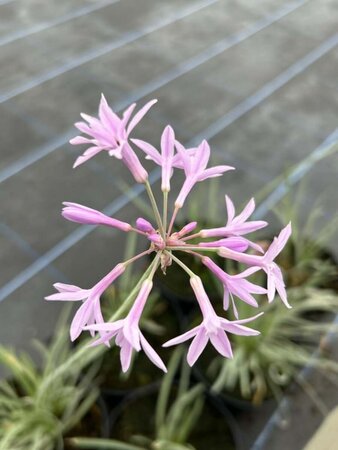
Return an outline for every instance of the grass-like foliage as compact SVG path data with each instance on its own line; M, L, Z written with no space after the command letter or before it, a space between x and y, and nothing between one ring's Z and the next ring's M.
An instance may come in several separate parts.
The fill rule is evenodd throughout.
M213 384L213 391L237 392L242 398L250 400L256 404L260 404L266 397L274 395L278 400L281 396L283 388L293 381L297 381L299 372L303 367L310 364L325 375L330 372L338 373L338 363L331 359L325 351L318 351L314 357L314 351L321 338L327 334L329 330L336 331L335 327L332 323L332 318L338 311L338 295L333 291L309 287L299 287L288 290L289 300L294 307L290 310L286 310L280 303L266 304L263 308L265 314L257 320L257 327L262 333L254 339L247 340L238 335L233 337L235 350L233 359L224 360L220 358L215 359L209 368L208 374L210 378L215 380ZM314 313L317 318L314 321Z
M57 327L57 333L49 346L45 346L41 342L35 341L34 346L40 357L38 364L26 353L17 354L13 350L0 346L0 362L10 373L8 380L0 382L0 450L51 450L56 448L59 443L62 447L63 436L81 421L95 401L98 395L98 391L93 384L96 370L93 366L84 376L82 372L83 366L80 364L74 365L58 376L53 377L53 381L46 386L44 380L51 377L56 369L66 361L73 350L69 342L68 330L64 325Z

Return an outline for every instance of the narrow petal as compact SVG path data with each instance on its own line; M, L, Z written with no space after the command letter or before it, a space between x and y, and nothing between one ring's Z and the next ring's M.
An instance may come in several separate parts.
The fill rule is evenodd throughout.
M77 136L73 138L68 142L73 145L78 145L87 144L91 142L90 139L87 138L82 136Z
M136 351L140 351L141 350L140 337L140 333L139 329L137 325L132 323L129 324L127 320L124 327L123 328L123 333L125 338L133 347Z
M78 157L75 161L73 165L73 168L75 168L84 163L103 150L101 148L93 147L91 152L85 155L82 155Z
M83 291L82 289L77 286L63 283L56 283L52 286L60 292L70 292Z
M161 152L164 159L172 158L174 154L174 148L175 136L174 131L170 125L166 126L162 134L161 139Z
M235 168L231 166L221 165L223 166L217 166L207 169L203 170L198 176L196 180L201 181L205 180L209 178L221 176L224 173L231 170L235 170Z
M190 345L187 356L187 359L189 366L193 366L205 348L207 343L209 339L207 335L206 331L204 327L200 327L195 337Z
M271 302L273 301L275 294L276 289L275 285L275 281L273 273L270 271L268 272L267 283L267 289L268 301Z
M140 333L140 337L141 345L148 358L149 358L151 362L162 370L166 373L167 371L166 367L160 357L151 346L142 334L143 333Z
M70 292L61 292L52 294L44 298L47 300L50 301L80 301L86 299L89 293L84 291L80 290L82 291Z
M148 111L157 101L157 99L155 99L150 101L145 105L138 111L130 122L127 128L127 135L131 134L130 133L134 128L142 119Z
M255 208L255 202L253 197L247 204L244 208L242 212L234 219L233 223L242 223L246 221L251 215L253 212Z
M74 341L81 333L89 318L93 311L93 304L92 302L87 300L83 304L77 311L72 321L70 329L70 333L71 341Z
M162 165L162 158L160 154L156 148L147 142L137 139L131 139L131 143L132 142L138 147L158 165Z
M121 123L122 128L125 128L130 119L131 116L136 106L136 103L133 103L124 111L123 116Z
M114 332L119 329L123 326L123 320L119 320L114 322L98 323L82 327L86 330L101 331Z
M130 366L133 349L133 348L129 343L127 340L124 340L121 346L120 357L121 364L122 368L123 373L127 372Z
M276 257L282 250L286 244L292 232L291 223L290 223L283 229L282 229L278 237L275 237L272 243L267 251L265 255L265 259L269 262L272 262Z
M225 332L221 329L220 329L215 333L211 333L210 336L210 340L212 344L219 353L223 356L228 358L232 358L233 356L231 345L229 340Z
M227 311L229 307L229 297L230 297L228 288L224 284L224 288L223 303L223 307L225 311Z
M167 347L179 344L188 340L195 336L198 330L201 326L200 324L199 326L197 326L183 334L172 339L163 344L163 347Z
M196 153L195 161L196 161L195 169L202 172L206 167L209 161L210 157L210 147L207 141L205 140L204 139L198 147L198 157Z
M230 321L226 319L221 319L222 326L226 326L230 323L235 324L241 324L250 322L255 320L264 314L265 313L261 312L256 315L245 319L241 319L233 321Z
M287 308L292 308L287 299L287 294L284 283L282 273L280 268L276 265L274 269L275 277L275 286L278 293L281 299Z
M258 335L261 333L258 331L245 326L230 322L228 322L227 325L223 325L224 330L230 333L238 335L249 336L253 336Z
M227 213L227 224L231 223L235 216L235 210L234 205L231 199L226 195L225 194L225 198Z
M99 108L99 115L100 119L108 130L110 128L115 132L116 132L118 128L118 126L121 120L116 114L109 106L107 101L104 95L102 93Z

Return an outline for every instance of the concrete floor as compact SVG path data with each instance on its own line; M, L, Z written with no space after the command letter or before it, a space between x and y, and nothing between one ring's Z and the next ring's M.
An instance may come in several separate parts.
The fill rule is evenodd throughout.
M75 171L71 168L79 149L71 148L67 141L77 133L71 125L79 119L79 112L95 113L101 92L105 93L112 106L119 110L135 100L141 104L154 97L160 101L133 136L151 140L155 145L164 126L169 122L177 131L178 138L187 143L207 137L218 160L235 165L239 170L224 177L224 189L239 202L245 201L281 173L314 152L338 127L338 0L235 0L1 0L0 5L0 102L1 116L0 201L1 209L0 230L1 260L0 283L0 343L23 347L32 337L47 337L53 328L58 312L57 305L44 302L43 297L52 292L52 282L66 280L86 287L95 282L114 265L124 252L120 241L112 231L76 226L60 217L61 202L66 200L79 202L115 214L118 218L132 220L139 212L122 192L122 182L132 184L131 178L115 161L100 156ZM324 223L330 219L337 208L337 187L338 157L334 155L316 164L308 176L302 214L305 218L319 197L324 211Z

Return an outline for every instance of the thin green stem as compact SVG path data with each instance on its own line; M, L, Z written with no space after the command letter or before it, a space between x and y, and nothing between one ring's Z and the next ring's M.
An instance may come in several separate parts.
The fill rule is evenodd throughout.
M96 438L90 438L77 437L73 438L68 438L66 442L75 448L86 449L104 449L109 450L107 449L118 450L146 450L142 447L141 447L115 440Z
M190 277L194 277L197 275L188 268L180 259L175 256L176 255L171 254L171 258L179 265L188 273Z
M145 236L147 236L147 233L137 229L138 228L131 227L130 231L132 231L138 234Z
M168 207L168 191L163 191L163 225L164 233L166 233L167 225Z
M168 236L170 236L175 220L180 208L176 207L175 207L170 223L168 231Z
M132 263L142 257L148 254L149 254L154 251L152 248L149 248L149 249L123 262L123 264L127 266L128 265Z
M145 184L147 193L150 200L157 223L160 233L163 239L165 239L165 235L161 217L158 208L151 186L148 180L147 180Z
M152 267L150 272L147 278L150 280L152 280L157 269L159 265L162 252L158 252L152 263Z
M183 239L180 240L187 241L191 239L195 239L194 238L200 237L201 233L199 232L194 234L181 238Z
M170 393L174 379L176 373L181 359L183 354L183 348L178 346L175 350L170 360L168 367L168 371L162 381L157 401L155 415L155 428L156 438L159 439L168 438L162 434L166 432L165 422Z
M169 246L168 245L167 250L186 251L190 250L194 251L213 252L217 252L221 249L218 247L207 247L191 246L187 245L185 246Z

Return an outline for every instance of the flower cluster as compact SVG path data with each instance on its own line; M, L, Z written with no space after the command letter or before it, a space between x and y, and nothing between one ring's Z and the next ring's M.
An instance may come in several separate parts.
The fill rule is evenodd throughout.
M58 292L46 297L47 300L76 301L82 302L73 319L70 331L71 339L75 340L84 330L89 330L96 338L91 345L105 344L109 346L112 338L121 349L121 364L124 372L129 368L133 351L143 350L152 362L165 372L166 366L141 332L139 324L147 299L152 289L154 272L160 267L164 273L173 262L179 265L187 272L203 318L200 325L164 343L165 348L192 339L187 357L188 363L193 366L209 341L222 356L232 358L232 350L227 333L250 336L260 333L244 325L261 315L239 319L234 297L254 307L259 307L253 294L266 294L269 302L273 301L277 292L284 305L289 308L281 270L274 261L285 245L291 233L291 224L287 225L274 240L266 252L256 243L243 236L267 226L265 221L249 220L255 207L253 198L237 216L234 205L229 196L224 196L228 222L222 227L205 229L195 232L198 223L191 222L178 231L173 231L176 217L195 184L212 177L217 177L234 168L226 165L208 167L210 156L210 147L206 141L193 148L185 148L175 137L174 131L169 125L163 131L159 150L147 142L129 138L130 133L157 100L150 101L132 117L136 104L131 105L123 114L121 118L116 115L102 95L97 118L82 114L84 121L77 123L76 127L89 137L78 136L71 140L72 144L86 144L90 147L75 161L74 168L103 151L123 162L138 183L143 183L148 194L154 213L154 225L143 218L138 218L134 226L82 205L74 203L64 203L63 216L68 220L83 224L102 225L140 234L149 241L149 249L115 266L112 271L90 289L82 289L76 286L58 283L54 285ZM136 260L152 253L156 255L138 283L129 295L130 307L124 318L106 323L101 313L100 296L125 270L127 266ZM224 288L223 308L227 310L232 306L236 319L231 321L217 315L207 295L200 278L179 259L180 252L187 252L200 260L218 279ZM163 214L160 213L149 182L147 173L135 151L135 146L162 169ZM174 203L170 221L168 221L168 200L171 178L175 169L184 170L185 180ZM248 268L239 274L233 275L224 272L208 255L213 253L244 264ZM262 269L266 274L267 289L248 281L249 276Z

